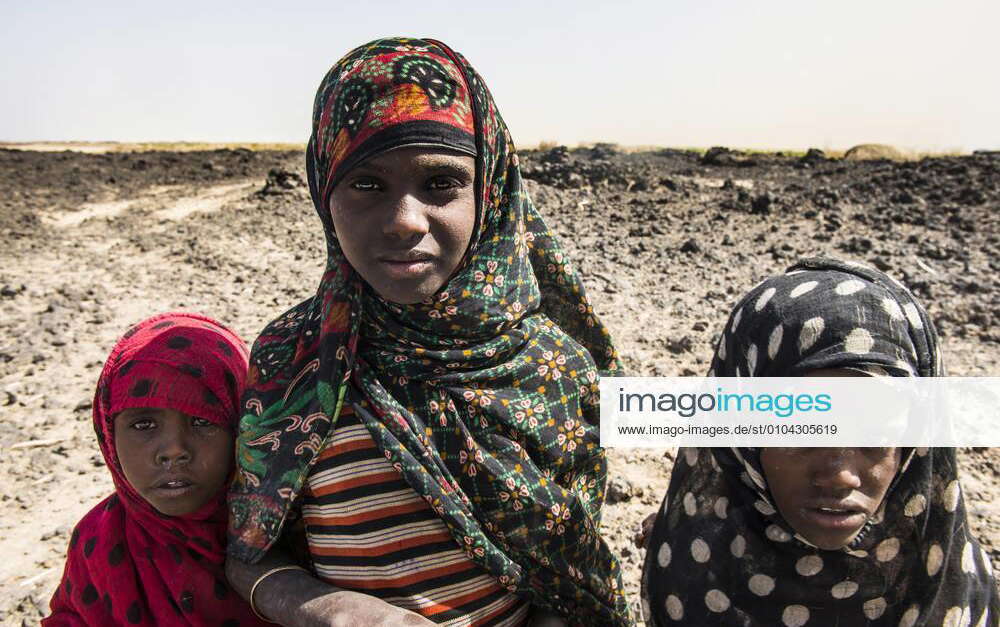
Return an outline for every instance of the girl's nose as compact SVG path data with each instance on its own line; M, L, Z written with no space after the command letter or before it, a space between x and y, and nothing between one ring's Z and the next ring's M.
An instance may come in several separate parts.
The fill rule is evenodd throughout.
M156 456L155 460L157 464L169 468L180 465L184 465L190 462L192 457L191 448L185 433L180 429L173 429L165 428L163 435L155 454Z
M406 242L420 239L428 232L429 226L426 214L427 207L422 201L410 194L404 194L397 201L384 227L385 234L393 238Z
M859 489L862 483L860 475L853 463L853 452L849 449L820 449L815 453L819 456L812 470L812 482L814 486L837 491Z

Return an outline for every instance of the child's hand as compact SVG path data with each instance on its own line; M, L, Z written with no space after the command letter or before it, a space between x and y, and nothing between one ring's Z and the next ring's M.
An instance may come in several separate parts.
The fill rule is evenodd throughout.
M640 526L639 530L635 535L633 539L634 545L638 548L646 548L656 520L659 512L653 512L644 519Z
M403 626L422 627L436 624L416 614L394 606L371 595L345 590L338 590L312 599L295 609L295 619L293 623L296 627L353 627L357 625L368 627L384 627Z

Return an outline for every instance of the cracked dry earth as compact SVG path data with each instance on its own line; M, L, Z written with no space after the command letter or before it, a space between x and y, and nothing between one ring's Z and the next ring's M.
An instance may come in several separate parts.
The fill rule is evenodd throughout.
M301 153L235 150L93 154L0 150L0 562L0 620L6 625L36 625L60 576L69 533L80 516L112 489L90 426L91 394L107 350L128 325L152 313L173 309L197 310L224 321L250 340L271 317L314 292L324 260L323 237L305 188ZM821 156L745 155L730 151L620 153L613 146L521 153L531 195L582 274L595 307L613 333L630 373L640 375L704 375L718 331L735 299L766 274L776 273L800 257L823 253L872 263L906 282L926 304L940 331L951 375L998 375L1000 364L1000 155L988 153L910 162L832 160ZM669 482L673 451L610 450L611 474L603 532L624 563L627 592L636 600L643 553L632 541L641 520L658 506ZM971 527L1000 568L1000 449L961 449L962 478Z

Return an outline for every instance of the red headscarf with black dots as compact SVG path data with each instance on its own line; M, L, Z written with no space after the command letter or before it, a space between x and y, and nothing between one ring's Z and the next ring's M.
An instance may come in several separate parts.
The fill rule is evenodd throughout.
M226 522L225 490L198 511L181 517L161 514L132 488L122 471L115 446L113 418L118 412L135 407L167 408L202 418L235 432L239 399L245 380L248 356L245 344L236 334L209 318L187 313L169 313L152 317L131 328L112 349L98 383L93 405L94 428L117 491L92 509L73 530L63 578L51 601L52 615L42 621L44 626L83 625L205 625L234 627L263 624L227 583L224 572Z

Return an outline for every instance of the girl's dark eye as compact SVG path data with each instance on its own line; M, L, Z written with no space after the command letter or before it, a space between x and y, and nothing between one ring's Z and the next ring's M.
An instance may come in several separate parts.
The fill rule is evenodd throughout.
M450 177L434 177L428 183L429 189L439 191L451 189L459 186L459 182Z
M359 191L376 191L380 189L380 187L377 181L368 177L363 177L354 180L350 184L351 189Z
M196 417L192 417L191 422L192 426L204 428L214 428L218 426L214 423L208 420L201 418Z
M155 428L156 424L152 419L146 418L140 418L131 423L130 428L140 431L144 431L149 430Z

